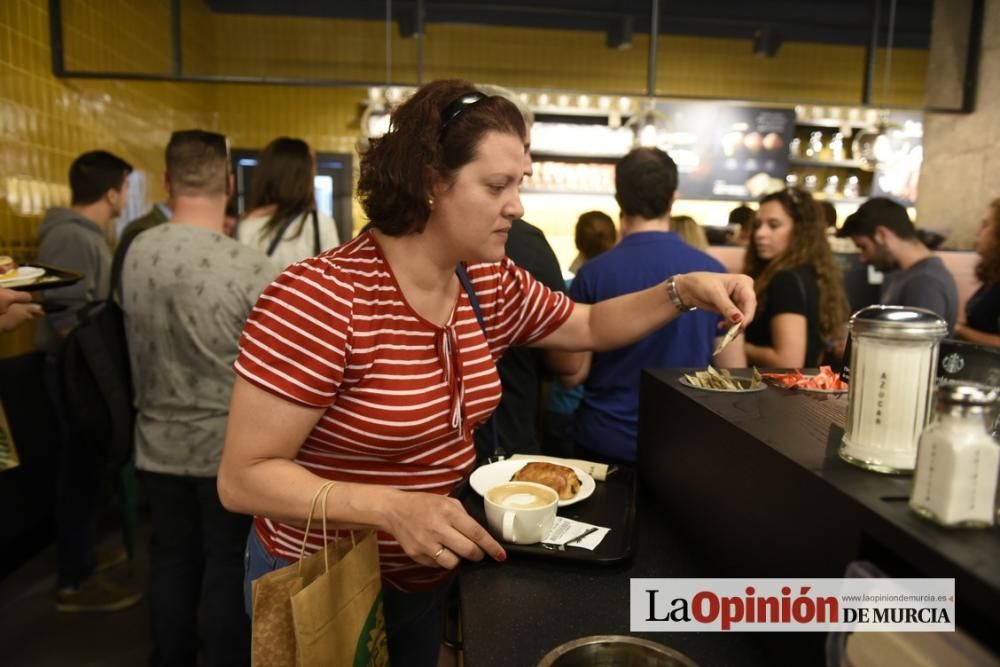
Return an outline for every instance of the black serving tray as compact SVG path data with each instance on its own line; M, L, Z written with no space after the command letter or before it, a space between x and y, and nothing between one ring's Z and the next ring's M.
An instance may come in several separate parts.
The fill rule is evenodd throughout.
M37 279L33 282L26 284L13 286L8 288L19 291L38 291L51 289L68 286L74 284L83 278L83 275L77 272L37 263L32 263L24 266L38 267L45 270L45 274Z
M603 481L596 481L596 487L592 495L587 499L575 504L559 508L557 515L579 521L610 528L601 543L592 551L570 545L563 551L546 549L540 545L522 545L503 542L498 536L494 535L503 545L508 554L535 556L599 565L610 565L620 563L631 558L635 549L635 540L637 478L634 469L620 466ZM459 496L467 512L482 525L488 528L482 496L467 485Z

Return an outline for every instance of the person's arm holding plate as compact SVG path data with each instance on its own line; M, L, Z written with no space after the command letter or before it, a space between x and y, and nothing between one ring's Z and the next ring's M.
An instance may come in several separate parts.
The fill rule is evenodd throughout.
M26 292L8 289L0 287L0 332L12 330L23 323L41 317L43 313L40 305L31 303L31 295Z

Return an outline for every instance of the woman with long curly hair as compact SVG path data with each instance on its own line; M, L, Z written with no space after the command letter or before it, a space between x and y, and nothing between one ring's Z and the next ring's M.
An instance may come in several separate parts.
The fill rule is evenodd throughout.
M749 362L759 366L777 368L797 368L819 365L827 341L835 339L850 314L843 287L841 271L836 267L825 233L826 226L816 201L806 192L795 187L763 196L745 257L744 272L754 278L754 287L760 305L758 316L746 331L746 354Z
M966 304L965 313L965 322L957 325L955 331L955 338L979 344L1000 347L1000 198L996 198L989 204L976 237L976 251L981 258L975 269L976 276L982 283Z

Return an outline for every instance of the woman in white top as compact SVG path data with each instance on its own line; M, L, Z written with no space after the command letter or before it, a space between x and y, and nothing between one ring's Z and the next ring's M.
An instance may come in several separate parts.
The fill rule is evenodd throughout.
M262 152L252 180L248 202L248 212L237 228L236 236L242 243L258 248L267 254L280 271L291 264L339 245L340 239L334 220L316 209L314 188L315 160L309 145L300 139L280 137L271 142Z

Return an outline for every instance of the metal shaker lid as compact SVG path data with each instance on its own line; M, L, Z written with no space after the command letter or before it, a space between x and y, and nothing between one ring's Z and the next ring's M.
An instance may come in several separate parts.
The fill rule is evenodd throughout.
M923 308L882 305L872 305L857 311L850 319L849 327L852 334L893 339L924 340L941 340L948 334L947 322L933 312Z
M937 388L937 397L940 402L955 405L980 406L988 407L996 403L1000 396L1000 392L997 388L974 384L964 384L956 382L944 382Z

